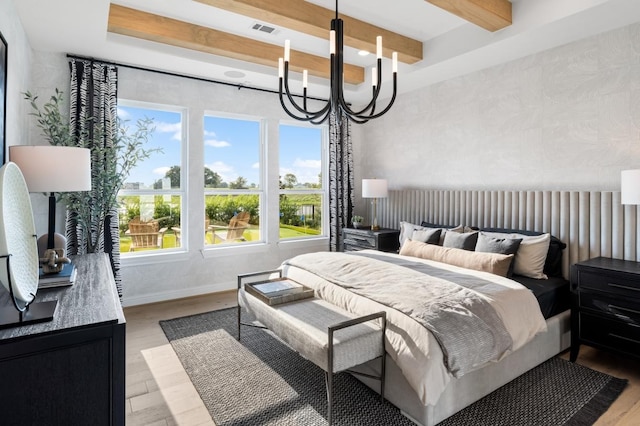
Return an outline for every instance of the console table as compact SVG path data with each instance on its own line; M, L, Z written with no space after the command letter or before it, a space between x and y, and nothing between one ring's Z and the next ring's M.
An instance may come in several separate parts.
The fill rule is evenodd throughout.
M38 290L37 301L58 300L53 321L0 330L0 404L2 425L125 425L125 320L107 254L89 254L71 258L78 270L76 281L72 286ZM0 304L10 304L9 294L0 287Z

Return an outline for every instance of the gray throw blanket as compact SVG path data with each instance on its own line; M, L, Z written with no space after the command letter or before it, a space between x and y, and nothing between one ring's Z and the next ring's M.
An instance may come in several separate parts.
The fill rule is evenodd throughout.
M323 252L297 256L283 263L308 271L336 285L406 314L428 329L439 343L444 354L445 365L456 378L487 362L499 359L502 354L511 348L513 342L502 321L494 309L484 297L473 289L496 284L475 277L457 273L401 258L393 258L374 254Z

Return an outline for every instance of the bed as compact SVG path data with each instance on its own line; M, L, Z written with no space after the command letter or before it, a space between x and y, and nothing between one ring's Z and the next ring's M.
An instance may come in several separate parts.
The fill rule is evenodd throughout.
M509 258L509 277L497 275L480 268L467 268L466 260L460 265L433 259L431 254L420 257L406 247L454 253L462 258L478 256L465 239L472 234L504 240L524 235L510 230L494 230L448 229L431 224L416 225L403 223L401 237L402 248L399 255L368 250L356 253L314 253L294 257L283 263L285 275L315 289L317 296L354 313L365 314L383 309L388 312L386 397L408 417L422 425L434 425L544 361L569 347L569 341L568 282L552 268L561 264L562 243L547 234L534 233L525 237L538 241L545 235L544 256L540 259L540 247L536 261L541 269L527 275L514 274L511 269L520 253L531 249L530 243L524 251L521 246L514 253L490 255L501 260L501 272ZM425 314L415 315L411 299L422 300L426 295L414 296L420 292L422 275L432 277L428 288L442 281L450 281L457 287L464 280L464 292L470 291L489 303L502 321L504 329L499 332L483 329L488 320L480 319L481 327L465 323L465 328L473 329L472 336L488 334L498 336L496 346L466 352L483 354L484 358L465 359L459 348L469 344L457 335L444 342L453 329L445 325L459 320L437 319L447 331L443 332L425 327L422 321ZM391 283L395 280L410 284L404 291L414 297L394 297L399 291L394 282L392 291L385 291L383 282ZM363 284L377 280L383 296L370 294L372 290ZM361 365L360 370L370 374L376 370L377 363ZM377 389L377 382L358 377L373 389ZM445 247L442 233L450 235L449 244ZM441 229L437 239L430 233L432 229ZM503 342L505 331L510 341ZM467 250L454 245L467 245Z

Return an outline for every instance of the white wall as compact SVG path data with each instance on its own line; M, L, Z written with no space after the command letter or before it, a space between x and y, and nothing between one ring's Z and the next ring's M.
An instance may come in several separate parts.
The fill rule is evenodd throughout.
M375 176L388 179L391 188L554 190L619 190L620 169L640 168L640 23L553 49L515 61L436 84L398 98L393 108L385 117L366 124L359 140L358 178Z

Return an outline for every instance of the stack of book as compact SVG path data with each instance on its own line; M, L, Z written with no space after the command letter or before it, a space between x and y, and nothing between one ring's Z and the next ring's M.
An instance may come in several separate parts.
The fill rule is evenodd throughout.
M63 264L63 268L60 272L56 273L45 274L41 267L39 273L39 278L38 287L39 289L55 287L72 285L76 278L77 272L75 265L72 263Z

